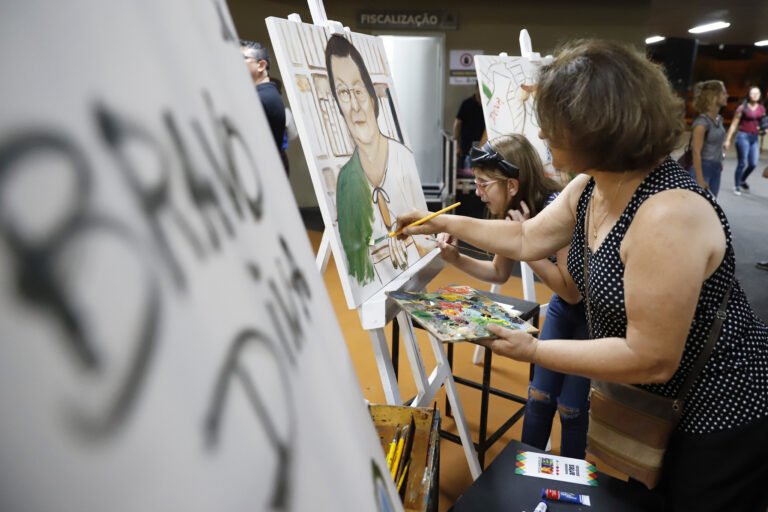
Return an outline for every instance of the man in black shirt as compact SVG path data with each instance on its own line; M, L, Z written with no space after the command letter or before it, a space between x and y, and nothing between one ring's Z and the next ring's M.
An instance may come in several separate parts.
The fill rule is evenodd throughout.
M482 106L480 102L480 96L479 89L475 89L474 95L467 98L462 102L455 120L453 128L454 136L457 141L459 155L458 166L463 167L465 157L468 154L473 142L480 141L484 135L485 127Z
M270 81L268 73L270 64L270 52L259 43L241 40L241 49L255 86L265 111L278 152L282 152L282 147L285 131L285 105L277 88L274 83Z

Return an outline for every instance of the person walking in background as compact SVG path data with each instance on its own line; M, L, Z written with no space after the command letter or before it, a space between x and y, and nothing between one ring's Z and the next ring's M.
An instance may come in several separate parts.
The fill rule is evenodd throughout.
M764 148L764 142L766 134L766 129L761 129L759 135L760 139L759 146L759 152L763 154ZM768 89L766 89L763 102L763 106L768 113ZM763 177L768 178L768 168L767 166L763 172Z
M759 103L761 96L760 90L756 85L749 88L747 99L737 108L727 134L724 146L726 150L730 147L731 140L736 132L735 144L738 158L738 162L734 175L734 194L741 195L742 190L748 191L750 187L746 184L746 180L758 163L759 149L758 139L760 118L766 113L765 107Z
M691 139L692 165L689 171L703 189L708 189L714 196L718 195L721 179L724 142L726 134L723 124L723 120L719 113L720 109L727 104L728 95L723 82L716 79L697 83L694 90L694 108L699 114L693 122Z
M760 139L759 144L759 152L762 153L764 149L763 145L766 133L766 130L760 130L759 135ZM755 266L759 269L768 271L768 260L756 262ZM766 89L766 93L764 97L764 101L763 106L768 112L768 89ZM762 173L763 178L768 178L768 166L766 166Z

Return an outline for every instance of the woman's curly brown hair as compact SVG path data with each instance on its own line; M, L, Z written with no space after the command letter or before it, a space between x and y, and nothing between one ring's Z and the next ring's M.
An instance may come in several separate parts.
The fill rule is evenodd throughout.
M635 49L613 42L597 40L580 40L565 44L553 62L541 67L536 94L538 120L545 138L583 157L591 168L606 171L620 171L649 168L656 165L677 146L685 127L683 100L675 94L661 69Z

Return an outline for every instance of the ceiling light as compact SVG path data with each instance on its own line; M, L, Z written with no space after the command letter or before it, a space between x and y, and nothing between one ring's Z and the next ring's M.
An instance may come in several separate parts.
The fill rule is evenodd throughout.
M655 35L647 38L645 41L646 44L652 44L665 40L665 37L657 35Z
M756 47L757 46L768 46L768 40L762 40L754 43Z
M694 27L688 30L689 33L693 33L695 34L713 31L729 27L730 23L722 21L719 21L711 23Z

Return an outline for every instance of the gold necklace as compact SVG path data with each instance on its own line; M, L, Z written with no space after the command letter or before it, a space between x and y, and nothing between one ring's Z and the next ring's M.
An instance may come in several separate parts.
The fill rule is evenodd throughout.
M612 198L608 204L609 208L606 208L606 212L603 216L599 223L593 223L593 240L597 239L599 227L603 224L607 217L610 211L610 205L614 202L623 183L624 177L626 176L626 172L623 173ZM592 199L590 202L591 214L592 218L595 219L594 212L594 202Z

